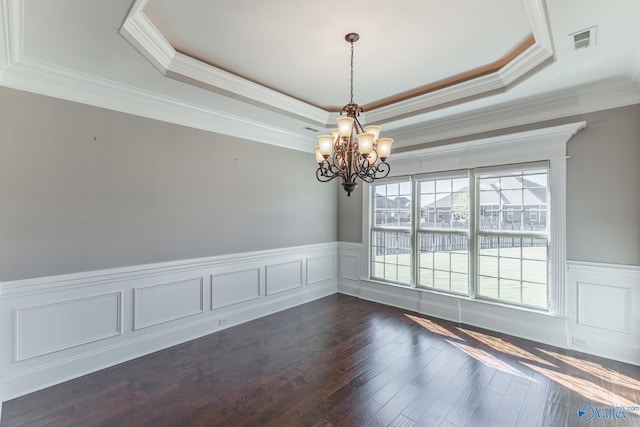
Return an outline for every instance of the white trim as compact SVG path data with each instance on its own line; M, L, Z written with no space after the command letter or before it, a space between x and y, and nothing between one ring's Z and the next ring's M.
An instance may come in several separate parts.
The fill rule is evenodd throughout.
M116 291L108 293L96 295L90 295L82 298L68 299L56 302L24 307L15 307L14 334L14 363L19 362L69 349L94 342L103 340L123 334L123 291ZM115 315L116 321L115 330L104 334L88 337L63 344L44 350L38 352L25 354L23 350L21 337L24 335L23 322L22 320L24 313L60 306L79 303L78 302L96 300L111 296L116 296L116 311Z
M253 103L282 111L317 123L328 125L329 113L324 110L233 74L196 59L177 52L169 43L164 36L144 13L144 5L148 0L137 0L133 5L123 23L119 32L136 50L148 60L163 74L171 78L204 87L215 92L245 99Z
M53 276L0 282L0 297L16 297L44 291L63 290L86 286L87 284L100 285L152 276L219 267L238 263L255 262L264 262L273 258L278 259L283 256L298 255L310 252L314 253L320 251L337 251L337 242L330 242L321 244L309 245L232 254L183 260L99 270L81 273L75 273Z
M134 331L158 325L191 316L203 313L205 311L204 304L205 300L204 291L204 277L201 276L190 279L167 283L160 283L151 285L147 285L133 288L133 319L134 317L133 328ZM197 280L199 285L199 290L198 294L199 298L199 307L195 310L177 314L174 314L152 322L144 323L140 322L140 301L143 294L154 289L163 288L179 285L192 280Z
M23 43L22 31L23 17L23 1L19 0L0 0L0 78L4 71L15 63L22 57Z
M274 125L274 121L264 121L230 117L224 110L210 107L229 101L228 95L245 101L253 98L251 93L230 94L229 88L218 91L228 96L214 94L216 102L205 104L176 99L53 65L23 56L22 47L23 31L22 14L24 0L0 0L0 85L191 127L312 153L314 144L308 133L302 129L304 125L330 127L336 115L278 93L269 94L256 87L257 99L250 102L263 108L278 111L285 116L307 117L311 119L297 129L298 124L289 121L284 125ZM387 132L396 139L396 149L418 144L464 136L633 104L640 103L640 50L635 62L630 61L631 70L620 79L603 81L599 83L491 106L485 106L445 117L429 118L433 103L451 102L447 94L440 91L418 98L393 105L368 112L365 120L388 125ZM173 48L155 36L148 23L136 21L133 17L141 14L146 0L136 0L122 25L121 35L131 41L132 36L147 50L155 51L149 60L158 68L166 70L171 64L180 69L178 56ZM511 80L510 69L528 61L535 63L536 49L549 50L549 55L553 56L548 24L543 0L525 0L525 6L537 45L529 49L501 71L506 82ZM461 96L469 96L472 92L464 83L447 89ZM480 79L473 84L491 86L497 84ZM192 75L183 78L193 84ZM276 107L267 107L272 101Z
M309 137L301 131L294 133L269 124L256 121L211 108L104 79L31 59L23 58L4 72L2 76L2 84L14 88L131 114L195 128L297 150L310 152L310 148L300 142Z
M321 281L309 286L303 270L307 260L336 257L337 242L225 255L213 257L136 266L0 283L0 334L0 342L8 344L0 347L0 401L7 400L125 361L285 309L336 293L337 289L336 271L331 272ZM118 333L107 336L82 336L82 327L76 335L71 331L60 331L59 339L51 342L65 345L34 353L16 353L19 346L16 330L21 324L14 319L22 311L43 306L58 305L95 298L97 296L118 295L118 307L111 307L107 314L118 319ZM176 316L164 292L153 296L158 303L150 306L153 322L141 324L135 313L135 291L178 284L195 280L199 282L191 287L199 296L199 310L188 310ZM204 301L212 301L212 287L205 284L205 278L236 271L257 271L257 282L248 286L258 286L255 298L246 299L204 309ZM266 284L263 279L267 266L296 266L291 270L302 285L268 296L264 291ZM27 339L37 343L37 331L29 327ZM93 319L88 315L76 322L90 323Z
M561 272L567 276L565 283L568 309L564 315L557 315L514 307L494 302L455 296L425 289L414 288L370 280L363 278L357 281L339 276L338 291L348 295L448 320L491 330L560 347L579 351L640 366L640 270L640 266L634 266L576 261L567 261L566 266ZM581 280L607 288L621 290L618 305L606 307L621 316L617 311L622 311L624 327L612 328L605 324L599 324L590 319L588 324L580 323L578 317L581 301L578 297L578 284ZM366 258L367 246L340 242L338 252ZM592 307L581 307L588 310Z
M549 240L549 297L551 301L549 308L549 314L562 317L566 312L565 294L566 232L566 144L576 133L586 127L585 121L486 138L395 154L394 168L396 179L409 175L414 177L436 172L453 173L461 169L495 168L504 165L527 162L549 161L549 178L550 216L551 226ZM362 218L363 230L362 262L364 267L361 282L370 278L370 268L371 190L368 186L363 194Z
M640 365L640 286L640 266L633 266L568 260L566 266L567 343L566 347L633 364ZM587 286L596 292L597 300L584 298Z
M258 84L249 81L193 58L177 53L161 33L144 14L144 5L147 0L136 0L119 31L127 41L165 75L189 83L194 82L213 91L235 95L255 103L280 110L319 123L329 124L330 114L324 110ZM534 33L534 45L521 54L506 66L496 72L454 85L449 87L389 106L379 108L368 113L368 119L375 123L411 113L417 110L423 110L502 89L530 73L553 56L548 21L544 8L544 0L525 0L525 10Z
M394 154L392 176L415 175L436 172L443 172L518 163L524 163L554 159L566 159L566 143L578 132L587 126L585 121L568 124L474 140L402 152Z
M122 36L155 67L164 74L176 55L176 51L143 12L144 6L148 0L140 0L135 2L132 6L119 31Z
M549 311L560 316L566 315L566 281L565 266L567 253L566 232L566 173L567 167L565 159L551 159L549 166L549 184L548 188L549 206L547 213L550 219L549 243Z
M626 79L622 81L604 81L599 84L569 89L521 100L515 100L496 105L491 105L451 115L430 119L427 113L421 123L420 116L413 116L410 120L413 125L402 126L402 122L392 123L395 128L393 132L396 149L454 138L460 138L517 126L530 124L602 110L640 103L640 92L635 84ZM575 95L579 92L580 96Z

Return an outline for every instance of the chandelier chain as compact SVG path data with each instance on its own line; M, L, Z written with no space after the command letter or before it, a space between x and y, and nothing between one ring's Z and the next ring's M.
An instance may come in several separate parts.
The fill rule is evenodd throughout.
M354 70L354 41L350 41L351 48L351 52L350 73L350 103L354 104L353 103L353 90Z

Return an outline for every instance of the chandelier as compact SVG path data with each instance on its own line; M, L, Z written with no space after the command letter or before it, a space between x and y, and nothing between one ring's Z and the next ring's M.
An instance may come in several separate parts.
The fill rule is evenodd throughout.
M372 125L363 127L357 117L364 112L363 108L353 102L353 73L354 43L359 39L359 35L355 33L350 33L345 36L345 40L351 44L350 81L350 102L343 107L337 120L338 128L332 130L332 135L321 135L317 137L319 145L315 148L316 160L319 166L316 172L316 178L323 183L340 177L342 181L342 186L349 196L355 189L357 185L357 179L370 183L377 179L386 177L390 171L390 166L386 161L390 155L393 138L380 138L381 127Z

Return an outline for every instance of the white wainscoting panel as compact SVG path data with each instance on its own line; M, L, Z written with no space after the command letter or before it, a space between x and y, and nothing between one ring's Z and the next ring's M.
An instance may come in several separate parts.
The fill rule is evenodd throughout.
M202 313L204 309L204 279L200 277L194 279L134 288L134 331L144 328Z
M270 264L265 267L266 291L267 296L282 292L291 290L302 286L303 268L302 260L297 260L295 261L277 264Z
M352 280L356 281L359 280L358 272L358 268L359 258L356 256L348 254L342 254L340 259L341 261L341 273L340 277L344 279Z
M249 269L218 274L211 276L211 309L213 310L245 302L260 298L260 268Z
M337 256L333 255L319 257L307 259L307 277L306 284L309 285L325 281L330 280L336 276L335 260Z
M577 318L577 324L614 332L630 333L629 324L629 312L631 301L630 297L631 293L629 287L606 286L591 283L577 282L578 293Z
M634 266L587 262L567 261L567 346L573 349L634 364L640 366L640 267Z
M333 294L337 292L337 277L334 261L337 257L337 242L310 245L210 257L6 282L0 282L0 401L4 401L135 358L245 322ZM265 290L277 295L267 298ZM307 280L312 286L303 286Z
M116 336L122 334L122 291L112 293L62 301L50 304L16 309L15 334L15 361L21 361Z

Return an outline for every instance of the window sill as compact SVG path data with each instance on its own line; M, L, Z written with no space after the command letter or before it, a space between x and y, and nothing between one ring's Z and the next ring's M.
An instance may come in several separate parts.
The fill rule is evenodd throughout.
M553 318L564 319L564 316L553 313L548 310L536 309L528 307L508 304L497 301L485 299L473 298L460 294L456 294L423 288L410 285L406 285L369 278L360 278L360 283L364 285L368 283L406 290L420 292L421 294L434 295L440 297L463 301L476 305L487 307L492 307L537 315L542 315L549 318Z

